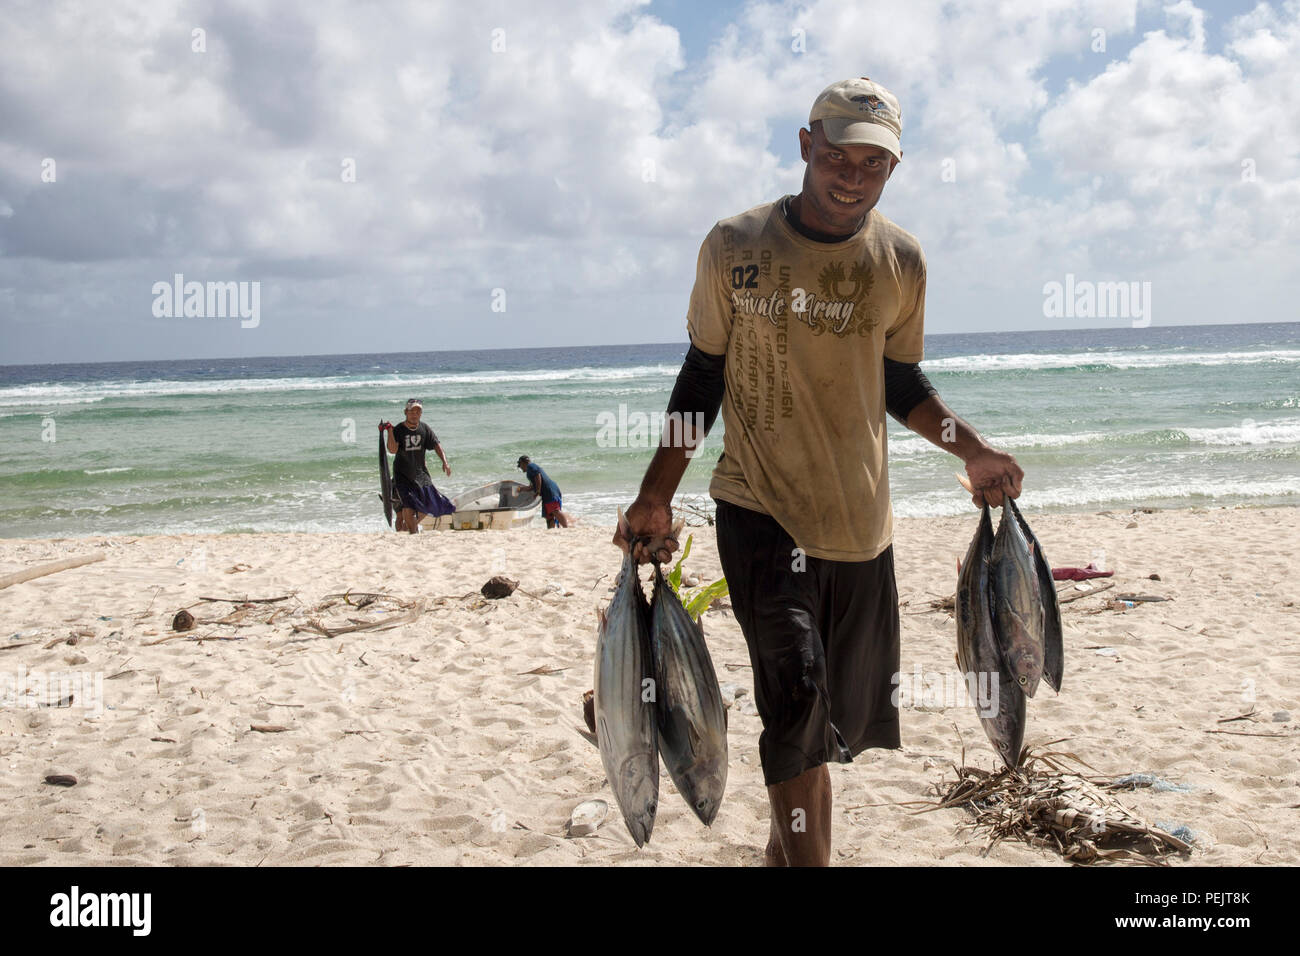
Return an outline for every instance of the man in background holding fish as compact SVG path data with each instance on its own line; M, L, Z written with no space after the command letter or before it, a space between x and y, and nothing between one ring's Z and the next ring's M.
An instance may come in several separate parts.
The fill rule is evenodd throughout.
M387 450L394 455L394 474L393 487L399 500L395 530L418 534L420 518L426 514L437 515L452 514L455 509L450 500L440 493L433 484L425 463L425 451L432 447L441 461L444 474L450 476L451 470L442 446L430 426L422 421L422 401L412 398L407 401L405 408L405 420L394 426L386 422L382 425L388 432Z
M670 502L702 436L689 424L702 419L707 433L721 408L725 424L724 450L713 472L710 493L717 502L718 547L734 610L750 650L756 702L764 725L759 752L772 811L766 862L770 865L829 865L832 797L827 761L848 762L864 749L900 747L898 711L891 697L899 663L899 628L886 452L885 412L964 462L977 507L1020 495L1023 472L1010 455L993 449L942 401L921 371L926 265L917 239L873 210L901 156L901 112L894 94L865 77L832 84L817 97L799 140L806 169L801 192L717 223L701 247L687 321L691 345L668 406L671 431L664 435L616 541L625 551L636 537L638 561L669 560L675 547Z

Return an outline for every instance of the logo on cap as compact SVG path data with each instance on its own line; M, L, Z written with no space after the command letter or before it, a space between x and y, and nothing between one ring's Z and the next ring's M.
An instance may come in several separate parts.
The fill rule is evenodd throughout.
M851 102L863 104L873 112L883 112L888 113L892 112L886 103L874 94L863 94L850 97Z

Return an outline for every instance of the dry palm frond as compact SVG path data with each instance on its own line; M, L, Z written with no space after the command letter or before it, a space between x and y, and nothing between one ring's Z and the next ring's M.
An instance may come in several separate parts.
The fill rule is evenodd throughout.
M993 772L970 766L954 767L958 779L949 785L935 784L938 802L919 812L963 806L973 817L965 826L990 832L984 855L1003 839L1018 839L1031 846L1050 847L1070 862L1082 864L1124 860L1159 866L1170 853L1190 853L1191 844L1146 822L1105 791L1115 786L1112 778L1086 777L1074 765L1093 769L1073 753L1045 750L1037 753L1025 747L1018 768Z

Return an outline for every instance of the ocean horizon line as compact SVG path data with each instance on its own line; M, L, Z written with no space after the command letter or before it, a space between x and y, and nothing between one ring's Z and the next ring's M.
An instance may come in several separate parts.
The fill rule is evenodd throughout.
M0 372L7 369L26 369L39 367L60 368L88 367L153 362L204 362L256 361L270 359L314 358L318 359L393 355L392 350L373 352L329 352L273 353L256 355L139 357L90 362L25 362L0 364ZM399 353L408 358L426 355L461 355L469 353L560 352L576 349L656 347L660 346L689 345L688 340L626 343L577 343L563 345L441 349ZM960 336L1023 335L1051 333L1080 334L1092 332L1115 333L1131 329L1126 325L1113 326L995 330L966 330L958 332L925 332L925 339ZM1161 325L1132 330L1145 331L1150 328L1169 329L1192 328L1203 329L1300 324L1300 319L1264 322L1190 323Z

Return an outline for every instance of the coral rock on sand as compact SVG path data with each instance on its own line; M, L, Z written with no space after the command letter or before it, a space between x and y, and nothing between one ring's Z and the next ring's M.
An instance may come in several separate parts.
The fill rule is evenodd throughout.
M518 587L519 582L499 575L493 577L481 587L481 594L485 597L491 599L500 599L510 596Z

